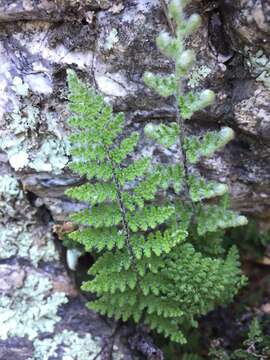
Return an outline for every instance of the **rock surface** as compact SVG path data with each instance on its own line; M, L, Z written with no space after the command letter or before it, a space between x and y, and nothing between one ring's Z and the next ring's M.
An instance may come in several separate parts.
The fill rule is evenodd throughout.
M93 359L100 349L100 337L111 332L110 326L93 313L87 311L70 275L66 270L59 254L60 242L56 245L53 229L67 223L69 214L81 206L70 201L64 196L64 189L79 181L66 169L69 158L69 146L66 136L70 130L67 125L66 68L73 68L83 80L96 87L112 102L116 111L125 111L128 127L142 129L147 121L170 121L175 117L170 100L161 99L143 85L142 76L145 70L162 73L169 72L172 64L157 51L154 39L160 30L168 27L160 0L129 0L123 1L95 0L0 0L0 188L1 214L0 247L0 360L14 360L77 359L76 349L87 343L85 359ZM223 151L201 164L201 170L206 176L230 183L234 207L268 222L270 217L270 20L270 6L267 0L223 1L202 1L194 0L187 10L200 12L203 19L202 29L189 41L198 52L197 62L186 84L193 89L207 87L214 89L218 95L216 105L198 114L189 122L189 131L199 133L225 125L231 126L236 132L236 139ZM164 161L173 154L166 152L149 140L141 139L141 149ZM120 356L130 357L119 342ZM32 304L29 312L22 304ZM45 304L42 311L39 306Z

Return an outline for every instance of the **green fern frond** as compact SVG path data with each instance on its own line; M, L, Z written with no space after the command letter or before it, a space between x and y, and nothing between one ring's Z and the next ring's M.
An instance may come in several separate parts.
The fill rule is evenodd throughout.
M191 164L195 164L203 157L211 157L214 153L222 148L229 142L233 139L234 133L232 129L228 127L225 127L218 131L207 132L202 138L197 136L190 136L185 139L185 148L187 152L188 159Z
M156 125L148 124L145 129L145 134L163 146L177 153L178 163L161 164L153 165L151 159L136 153L139 135L136 131L124 137L125 120L123 113L114 114L112 106L93 90L80 82L74 72L68 71L69 97L71 115L69 123L73 130L70 138L72 159L70 167L74 172L83 177L83 184L66 191L67 196L80 202L86 207L71 216L71 220L78 224L78 229L69 235L70 239L94 254L95 261L88 271L89 278L82 284L82 289L95 294L95 300L88 303L88 307L104 315L125 321L145 322L150 328L183 345L186 341L184 330L198 325L197 318L219 305L231 301L244 282L240 269L238 254L234 247L226 255L222 247L221 229L246 223L246 218L229 209L226 201L212 204L206 203L207 199L219 197L229 191L227 185L203 179L192 165L197 163L202 157L209 157L231 140L234 134L229 128L207 133L203 136L187 136L184 124L196 112L212 104L215 96L211 90L185 93L183 83L195 59L194 50L185 48L185 38L200 25L200 17L196 14L186 18L184 8L188 0L172 0L168 6L169 16L176 25L175 37L163 32L157 37L157 45L163 53L175 62L174 74L159 76L147 72L144 77L145 82L161 96L173 96L177 119L173 123Z
M107 181L111 180L112 176L112 166L104 162L98 162L87 160L86 161L82 160L77 160L75 157L74 161L69 166L72 171L82 176L86 176L88 180L92 180L93 179Z
M147 205L142 209L140 209L133 213L128 213L127 218L130 229L132 232L136 232L139 230L147 231L149 229L155 229L159 225L163 224L167 220L174 214L174 207L170 205L166 206L167 205L161 206Z
M136 160L126 167L117 170L116 173L117 176L121 185L123 185L128 182L131 182L137 178L144 176L149 168L150 164L150 159L145 157L145 158L140 159Z
M247 223L247 218L244 216L238 214L237 212L224 208L223 203L218 205L208 205L200 206L198 211L197 218L197 224L198 222L197 229L199 235L203 235L208 232L214 232L220 229L224 229L229 228L246 225Z
M170 125L166 125L162 124L158 125L149 124L145 126L144 131L147 136L155 140L160 144L167 148L169 148L176 144L178 140L179 136L179 129L177 124L175 123L171 123Z
M130 257L127 251L126 250L120 251L118 250L113 251L115 252L106 252L99 257L93 265L88 271L89 275L96 275L100 273L105 272L109 273L116 272L114 273L120 272L123 270L128 270L131 268L132 262Z
M90 227L86 227L79 230L73 232L68 236L73 240L84 246L86 251L90 252L94 250L100 252L104 250L104 249L111 250L115 248L122 249L125 244L125 237L123 233L115 227L105 228L101 228L97 229Z
M137 132L133 132L130 136L124 139L116 149L111 152L111 157L113 161L117 164L119 164L131 153L132 153L137 145L139 139L139 135Z
M100 204L106 201L117 201L117 194L115 185L111 183L101 183L91 184L87 183L82 185L71 188L66 191L66 195L73 199L84 202L88 202L89 204L93 206L97 204Z
M193 202L197 202L202 200L204 199L208 199L226 194L229 190L227 185L212 181L206 181L206 179L194 175L190 175L188 182L190 191L190 196Z
M108 227L114 226L120 224L121 220L121 212L118 207L117 203L112 203L108 204L104 203L91 208L88 208L71 215L71 220L77 223L84 225L91 226L95 228L99 228Z

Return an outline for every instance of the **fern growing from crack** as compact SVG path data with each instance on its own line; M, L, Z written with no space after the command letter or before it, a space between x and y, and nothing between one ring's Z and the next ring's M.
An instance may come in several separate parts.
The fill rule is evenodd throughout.
M85 179L85 183L67 191L68 197L89 204L86 208L72 215L72 221L79 224L79 228L70 234L70 239L82 246L87 251L96 254L96 260L89 270L89 280L82 285L83 290L96 294L95 300L89 302L88 307L107 316L126 321L131 319L137 323L141 323L179 343L185 343L185 329L197 325L197 318L219 305L231 301L244 281L240 269L237 250L233 247L225 257L222 245L222 229L246 223L246 218L229 209L226 198L216 204L208 204L205 200L224 195L228 190L227 185L205 180L191 167L203 157L208 157L228 143L233 137L233 131L227 127L215 132L208 132L203 137L187 136L185 129L185 121L189 120L195 112L208 106L214 101L214 93L210 90L205 90L200 93L184 92L183 81L195 59L193 51L184 47L184 39L199 26L200 18L195 14L186 20L183 9L188 1L172 0L167 8L171 23L176 23L175 37L163 32L157 39L158 47L175 62L175 73L168 76L157 76L148 72L144 77L145 82L160 95L174 98L177 121L169 125L162 124L158 125L148 124L145 129L146 134L168 148L178 145L182 160L177 164L153 165L149 158L139 156L136 149L140 134L134 132L124 137L124 117L122 113L114 114L111 106L95 91L80 82L74 72L68 71L70 109L73 115L69 121L75 132L70 136L72 158L71 169ZM170 201L172 189L174 201Z

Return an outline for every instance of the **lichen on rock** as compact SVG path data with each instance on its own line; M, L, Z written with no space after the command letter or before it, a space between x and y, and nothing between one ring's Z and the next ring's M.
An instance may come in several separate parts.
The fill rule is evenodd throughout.
M0 177L0 200L5 203L14 211L8 215L6 212L1 218L0 231L0 246L1 250L0 259L0 358L7 360L10 353L17 353L5 349L5 344L11 344L14 338L17 342L26 340L33 346L27 351L30 360L49 360L54 355L60 360L84 360L94 358L100 350L100 340L89 333L72 331L72 326L67 326L63 320L63 313L59 310L70 301L68 297L78 295L59 261L59 255L54 243L50 227L41 222L35 209L30 207L18 182L13 176L5 174ZM55 331L59 323L61 330ZM19 208L13 209L13 205ZM23 360L27 359L24 355Z
M48 262L59 259L59 255L55 247L51 232L41 226L33 226L33 219L19 219L0 222L0 249L1 247L0 259L8 259L15 256L19 258L29 259L36 268L41 260ZM12 176L8 175L0 176L0 198L1 212L3 212L3 221L4 219L4 215L15 216L17 210L14 210L14 206L21 206L24 201L23 196L23 192L20 188L18 181ZM34 211L28 211L28 216L34 215Z
M203 80L212 72L211 68L205 65L203 65L193 69L189 79L188 82L189 87L191 88L195 88L202 84Z
M95 359L96 355L101 351L100 339L94 339L91 334L87 334L84 336L79 336L76 332L68 330L64 330L63 332L55 335L54 337L46 338L42 340L36 339L33 344L34 346L33 360L48 360L52 357L56 357L60 352L63 360L88 360Z
M62 135L61 131L56 125L55 116L52 112L42 111L40 107L33 105L33 101L29 94L29 86L20 78L16 76L13 80L13 84L12 88L20 99L14 100L13 111L6 114L5 119L5 126L1 131L2 136L0 140L0 149L6 153L11 167L16 171L22 170L27 167L40 172L51 172L60 173L68 161L69 146L68 142ZM46 132L49 132L49 136L46 136Z
M252 76L256 77L256 81L261 81L266 87L270 89L270 58L264 53L262 49L261 49L254 53L247 47L245 47L245 53L247 58L246 62L248 66L249 70L252 75Z
M57 315L58 307L68 301L64 293L56 293L50 294L53 287L49 279L37 273L34 273L27 276L27 277L22 288L16 289L12 295L12 297L4 294L0 295L0 325L1 329L0 338L3 340L13 336L21 337L26 336L31 340L37 337L40 332L53 332L55 324L61 318Z

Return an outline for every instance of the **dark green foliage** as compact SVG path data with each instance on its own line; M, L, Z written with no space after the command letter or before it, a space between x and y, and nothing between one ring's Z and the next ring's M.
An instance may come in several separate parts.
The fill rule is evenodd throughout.
M232 229L228 231L226 236L225 243L228 247L233 243L237 244L239 248L241 254L246 258L254 259L254 260L262 258L267 252L267 247L270 243L270 231L261 231L258 221L254 220L250 220L246 226L237 228L238 229Z
M242 344L242 347L231 352L225 350L218 346L214 347L214 345L210 351L210 355L211 359L216 360L236 360L241 359L245 360L268 359L270 358L270 336L264 335L259 321L255 318L250 324L246 339Z
M134 161L131 155L136 149L139 135L135 132L123 139L124 114L113 114L113 109L95 91L80 83L74 72L68 72L70 110L73 114L69 122L74 132L70 137L72 158L71 169L85 178L86 183L68 190L67 195L76 200L86 202L88 207L72 216L72 220L79 225L78 229L69 235L72 240L84 246L85 250L96 254L96 261L89 271L90 280L83 284L82 289L96 294L96 299L88 304L89 308L115 319L142 321L152 329L181 344L186 340L182 329L197 325L197 318L221 304L231 301L243 283L236 249L232 248L224 258L222 249L220 229L240 225L246 222L245 218L227 209L226 199L217 205L203 204L203 200L226 194L228 189L226 185L207 181L194 172L187 175L185 158L178 164L152 166L150 159L136 155ZM194 58L192 51L183 49L183 37L193 31L198 20L198 14L185 21L182 16L180 25L179 12L183 15L181 1L173 1L170 6L170 13L178 25L177 32L179 38L173 39L168 35L161 35L157 42L164 53L171 56L176 61L176 73L170 76L162 78L148 73L145 77L148 84L163 96L175 95L178 109L177 117L190 118L194 111L208 106L214 96L208 89L200 94L179 95L176 86L190 65L190 58ZM226 129L199 137L181 137L181 125L178 121L170 125L148 126L145 131L165 146L170 147L180 139L180 147L183 155L187 154L190 163L196 163L201 157L210 155L228 142L232 136L231 130ZM173 189L176 195L173 202L168 195ZM206 242L201 244L199 238Z

